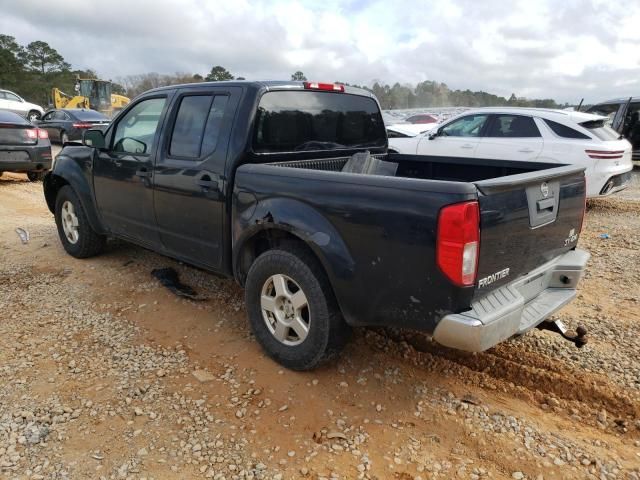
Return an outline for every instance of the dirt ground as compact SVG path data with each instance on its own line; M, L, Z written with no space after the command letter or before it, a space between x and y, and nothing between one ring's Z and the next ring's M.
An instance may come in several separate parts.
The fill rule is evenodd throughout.
M640 479L640 338L638 334L640 266L640 184L637 170L634 186L623 195L590 203L580 244L593 256L577 299L557 315L573 328L582 323L589 329L589 342L581 351L555 334L536 330L481 354L465 354L440 347L422 335L404 331L359 329L339 360L311 373L287 372L264 355L248 330L243 303L243 292L236 284L122 242L111 242L105 255L82 261L66 255L58 240L54 221L44 202L41 183L29 183L22 174L0 176L0 477L10 479L124 478L139 479L215 478L450 479L510 478L517 479L619 478ZM184 281L208 298L203 303L179 299L157 283L149 271L160 266L175 266ZM23 245L14 228L29 230L30 241Z

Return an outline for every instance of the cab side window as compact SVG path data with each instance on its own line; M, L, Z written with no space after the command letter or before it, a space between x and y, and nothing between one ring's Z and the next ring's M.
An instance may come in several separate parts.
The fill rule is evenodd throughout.
M139 102L119 120L114 134L112 150L116 152L128 153L140 155L148 155L154 139L167 98L152 98Z
M172 134L169 149L169 155L176 158L196 160L215 152L221 124L228 99L226 95L188 95L181 99Z
M445 126L440 131L440 135L447 137L479 137L482 130L488 119L488 115L484 114L480 114L476 115L469 115L456 120Z

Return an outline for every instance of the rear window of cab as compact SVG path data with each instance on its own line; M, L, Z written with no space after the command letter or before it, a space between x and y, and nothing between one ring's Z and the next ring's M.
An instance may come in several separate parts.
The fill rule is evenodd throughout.
M258 153L275 153L369 147L385 147L387 140L385 127L377 102L370 97L340 93L295 90L266 92L261 98L256 116L253 140L253 152Z

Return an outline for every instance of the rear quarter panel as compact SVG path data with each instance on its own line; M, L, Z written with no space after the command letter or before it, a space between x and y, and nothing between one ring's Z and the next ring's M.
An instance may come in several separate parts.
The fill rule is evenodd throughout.
M345 318L351 325L394 325L428 331L433 331L437 320L447 313L468 308L474 287L464 289L452 287L435 265L435 240L438 212L443 205L477 198L474 186L466 183L418 180L298 169L265 165L243 165L237 169L233 197L233 224L232 239L234 252L240 251L244 242L260 229L275 228L288 231L305 241L316 254L325 268Z

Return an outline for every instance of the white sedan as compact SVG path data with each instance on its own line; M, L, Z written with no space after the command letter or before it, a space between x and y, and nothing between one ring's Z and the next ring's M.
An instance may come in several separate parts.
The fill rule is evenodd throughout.
M631 180L632 160L632 148L630 143L614 130L607 126L605 117L579 112L526 108L484 108L469 111L438 125L431 130L412 137L389 138L389 150L400 153L452 157L462 157L584 165L586 169L587 187L587 197L605 196L626 188Z
M0 90L0 110L8 110L18 114L30 121L39 120L44 113L43 108L38 105L25 101L24 99L15 93L8 90Z

